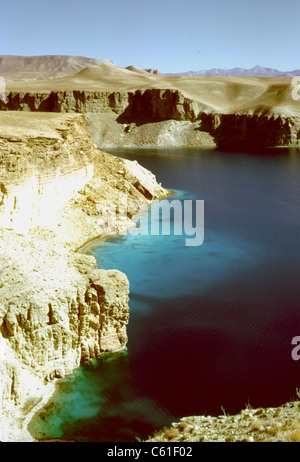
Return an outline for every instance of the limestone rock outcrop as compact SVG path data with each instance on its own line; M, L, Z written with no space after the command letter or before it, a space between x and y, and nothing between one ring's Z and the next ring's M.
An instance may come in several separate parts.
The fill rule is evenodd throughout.
M239 148L285 146L299 146L300 140L300 116L286 116L262 114L203 114L201 118L201 129L210 133L213 137L217 145L221 147Z
M171 119L182 120L195 120L199 111L197 102L183 95L184 94L176 89L166 89L154 88L150 89L131 91L112 91L104 90L100 91L82 90L52 91L9 91L4 99L0 100L0 110L52 112L85 113L110 113L122 114L122 119L127 120L131 117L135 119L144 118L154 121L158 121Z
M125 274L113 269L108 271L98 268L94 257L85 254L78 249L94 238L114 234L131 226L134 214L153 200L165 196L169 193L156 182L155 176L135 162L121 159L96 149L85 128L83 115L12 112L2 112L0 116L0 262L1 266L0 283L0 440L29 440L28 432L24 438L24 426L30 414L51 389L52 379L63 377L79 366L105 354L115 352L126 347L129 315L129 282Z
M137 146L170 146L213 145L223 147L249 146L252 144L263 147L278 146L300 146L300 117L298 111L292 112L280 106L280 100L274 102L274 111L265 104L251 105L242 108L236 103L234 109L227 108L222 111L199 98L190 96L185 92L175 88L152 88L131 90L66 90L40 91L10 90L0 104L0 110L5 111L61 112L86 114L87 128L94 142L100 147ZM285 93L289 92L287 83L283 88Z
M81 364L100 356L103 352L112 352L125 347L127 342L126 328L129 317L128 297L129 293L129 284L125 274L112 270L108 272L97 268L94 257L78 254L70 256L61 250L51 251L45 242L28 241L25 237L18 237L4 230L0 240L2 269L3 274L0 294L2 305L0 321L2 338L8 341L20 363L44 378L64 377ZM14 244L7 245L8 239L14 239ZM24 252L24 257L18 258L19 251Z
M69 374L77 367L99 357L104 353L112 353L126 347L127 339L127 325L129 318L129 284L125 274L115 270L107 271L98 269L94 257L78 254L67 254L61 250L50 250L46 242L32 240L8 230L2 230L0 242L1 255L0 324L0 409L0 441L29 441L31 436L27 434L25 423L29 421L29 414L49 393L53 393L53 380Z
M83 117L79 116L71 120L64 116L59 118L48 115L41 117L27 117L24 125L24 114L1 113L0 117L2 129L0 139L0 222L2 227L9 227L21 232L38 224L43 225L51 224L66 202L93 177L92 143L84 128ZM36 133L35 121L44 124L40 133ZM51 130L46 126L53 121Z
M161 74L159 70L151 68L146 68L148 69L144 69L145 71L151 74L158 75L160 75Z

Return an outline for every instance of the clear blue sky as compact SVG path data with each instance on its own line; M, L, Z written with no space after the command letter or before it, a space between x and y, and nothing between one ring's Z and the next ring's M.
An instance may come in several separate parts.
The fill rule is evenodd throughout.
M85 0L81 2L74 0L7 0L1 5L0 54L26 55L57 54L77 55L110 60L123 67L134 65L142 68L149 67L157 68L162 72L180 72L218 67L223 68L241 67L250 68L257 64L282 70L300 69L300 55L299 51L300 35L300 0L135 0Z

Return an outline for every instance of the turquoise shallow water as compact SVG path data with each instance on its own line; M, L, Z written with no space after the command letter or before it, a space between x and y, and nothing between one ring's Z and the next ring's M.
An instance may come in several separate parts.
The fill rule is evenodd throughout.
M200 413L220 414L222 405L228 413L238 412L249 401L252 406L275 406L292 399L299 384L299 364L291 358L291 339L299 333L299 311L300 289L298 282L300 266L299 254L300 206L300 163L298 150L272 150L260 153L226 153L215 150L164 150L118 151L121 156L135 159L155 173L164 186L174 190L177 200L205 200L204 244L198 247L186 247L185 236L134 236L127 234L91 246L89 252L96 256L99 268L116 268L126 273L130 282L130 321L128 327L129 342L127 351L95 362L92 366L80 369L61 382L60 391L49 407L32 421L31 428L37 436L75 439L87 441L134 441L136 436L144 438L153 431L180 417Z
M236 235L225 232L221 234L211 229L205 229L205 240L201 246L186 246L186 239L194 239L190 234L174 235L174 223L172 223L169 237L161 234L157 236L150 233L150 227L146 227L147 234L132 235L130 231L124 236L120 236L101 243L101 247L96 243L89 248L89 252L96 256L99 267L108 268L117 268L125 272L132 283L132 293L143 296L149 296L160 299L179 296L198 294L207 290L218 280L222 280L226 274L233 273L242 264L249 268L255 262L255 253L259 253L259 246L255 245ZM169 201L180 200L183 204L185 200L196 200L185 191L177 191ZM149 215L145 212L143 217L150 217L150 206ZM159 207L159 202L151 207Z

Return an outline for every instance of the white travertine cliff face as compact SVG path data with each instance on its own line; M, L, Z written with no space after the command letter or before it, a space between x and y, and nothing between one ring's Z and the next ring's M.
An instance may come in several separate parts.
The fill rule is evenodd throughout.
M129 318L129 285L126 275L114 270L108 271L97 269L94 257L70 253L46 241L33 239L8 230L2 230L0 234L1 275L0 294L0 404L1 408L0 425L0 440L20 438L17 426L18 420L26 418L28 403L38 403L48 389L52 379L63 377L71 372L81 364L85 364L104 353L112 353L126 347L127 339L127 325ZM9 438L6 433L7 427L12 432ZM12 413L12 419L7 418ZM5 431L1 433L1 426Z
M7 231L2 234L3 238L0 242L2 269L3 273L0 294L2 305L0 321L2 335L9 343L20 362L44 378L59 377L69 373L81 364L97 357L104 352L111 352L125 347L127 342L126 327L129 315L128 299L129 285L125 275L117 271L106 271L97 269L95 258L79 254L69 255L61 250L50 249L45 242L28 241L25 236L16 237L12 232ZM13 244L6 244L11 239L15 239ZM18 252L23 252L23 258L19 258Z
M10 125L8 120L2 129L3 134L0 138L0 223L2 227L11 228L19 232L23 232L37 225L46 226L54 223L58 213L69 199L70 199L93 178L92 147L90 139L84 132L82 117L78 117L72 124L65 118L61 119L61 123L57 125L57 130L44 136L38 136L32 128L26 126L26 133L20 133ZM20 117L15 119L16 123Z
M13 184L6 186L2 186L3 190L0 197L0 206L1 216L0 220L3 226L7 228L12 228L18 232L23 232L37 225L44 226L48 226L53 225L57 219L57 214L63 207L67 200L71 199L93 176L93 165L89 165L76 170L74 170L65 176L61 175L46 178L34 173L21 184Z
M130 225L132 216L143 206L168 193L156 181L154 175L134 162L123 160L96 150L84 126L84 120L82 115L22 113L5 112L0 115L0 308L0 441L27 441L31 438L26 429L30 414L53 388L52 379L61 377L104 353L112 353L126 347L129 315L129 284L126 275L116 270L98 270L95 258L75 251L94 237L106 235L100 224L117 218L114 228L106 230L108 235ZM119 200L126 196L127 214L123 214Z

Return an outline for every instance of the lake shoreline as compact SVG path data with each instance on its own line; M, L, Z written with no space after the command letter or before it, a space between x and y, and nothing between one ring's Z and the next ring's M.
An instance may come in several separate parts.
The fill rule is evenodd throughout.
M240 171L242 168L242 172L246 172L245 167L245 162L249 162L249 157L242 155L239 159L235 156L226 156L226 159L221 155L214 153L215 158L211 156L212 152L206 154L202 152L201 170L198 171L195 167L196 164L192 164L190 167L194 172L194 177L199 179L197 181L204 193L204 185L207 189L208 185L212 192L214 184L222 185L225 189L226 193L221 195L223 201L223 195L225 203L231 203L227 200L227 196L230 191L231 195L231 184L235 185L236 182L231 179L227 177L230 171L233 176L232 179L240 178L241 183L240 184L247 187L245 190L246 197L251 193L252 195L252 189L247 186L251 186L251 182L249 182L249 177L247 177L248 182L244 183L243 178ZM297 201L296 196L297 195L291 196L290 191L291 193L291 188L295 187L295 193L298 187L297 184L297 169L294 165L293 170L293 174L294 175L290 176L289 164L289 160L283 153L277 157L277 153L273 158L269 156L261 159L257 158L255 159L251 158L250 163L253 167L252 168L254 177L256 182L257 182L257 178L261 177L262 185L263 187L266 180L265 166L269 165L268 171L270 172L267 175L274 176L274 168L280 167L280 171L281 171L283 175L287 175L288 180L289 179L288 183L282 182L284 185L288 184L287 197L294 197L293 201ZM231 240L230 235L222 235L222 241L226 248L228 246L228 253L224 254L224 249L216 247L216 242L215 240L217 236L212 236L210 231L208 235L211 241L211 249L215 252L208 258L217 258L219 252L222 257L226 270L227 262L229 266L231 258L237 258L237 261L239 261L239 265L244 261L249 263L248 252L240 254L240 250L236 253L235 248L244 249L245 245L249 246L249 243L246 242L248 241L242 240L239 242L234 241L239 234L238 230L235 230L234 236L234 240ZM224 312L224 315L218 322L218 318L214 319L215 320L211 319L210 312L214 306L214 311L216 311L216 305L212 305L208 305L201 315L199 319L203 318L204 322L213 322L215 326L217 322L221 323L216 325L223 329L224 329L224 326L227 326L228 322L227 316L231 320L230 316L235 316L235 311L231 312L235 307L230 308L230 305L226 304L226 306L220 302L219 305L219 309L223 308L220 313ZM224 166L226 174L223 172L220 178L225 178L227 181L224 183L216 182L211 185L207 180L212 180L211 176L212 168L214 167L209 164L214 159L214 162L218 161L219 170L220 168L220 160L224 158ZM244 291L243 285L247 283L249 287L247 292L246 297L252 297L257 291L261 289L263 296L264 292L264 286L258 287L255 288L255 277L252 281L254 292L252 292L252 287L248 279L248 275L254 274L250 267L248 272L245 273L245 281L241 280L243 291ZM257 188L257 183L255 187L254 192L253 203L255 206L253 213L257 214L257 204L256 195L260 197L263 204L268 204L270 199L273 197L273 189L265 191L270 195L266 197L260 195L260 188ZM255 265L254 268L259 267L258 262L261 261L262 263L262 256L265 260L265 252L260 256L261 247L256 247L253 241L253 246L249 247L249 251L251 255L251 259ZM134 326L133 329L130 326L130 338L134 338L134 345L131 341L131 349L130 356L134 355L134 351L136 347L136 342L142 341L143 347L146 350L147 344L147 337L141 333L138 337L134 334ZM218 407L218 404L220 401L219 410L221 410L221 405L225 405L226 415L232 414L228 406L227 401L225 403L226 392L225 388L223 391L219 390L215 392L216 400L215 407ZM289 406L280 406L280 401L285 402L285 399L279 401L276 397L276 393L277 394L276 390L269 389L269 391L264 390L265 395L263 394L261 397L256 399L262 399L264 395L265 399L270 395L268 399L270 403L277 401L278 405L278 408L281 408L277 411L280 412L282 407L289 408ZM280 331L274 336L279 338L277 344L273 340L269 347L273 349L273 355L278 353L279 349L282 349L282 342L284 342L284 338L282 336L282 331ZM165 176L167 174L166 178L162 178L162 182L166 183L165 179L169 177L175 178L174 171L167 171L165 168L166 165L170 165L169 160L166 162L160 159L159 163L162 168ZM269 370L269 373L267 375L273 374L272 369L266 369L269 367L273 367L273 361L270 363L270 356L268 361L268 356L265 356L265 361L262 356L260 362L260 367L264 369L266 375L266 370ZM108 254L113 258L113 255L118 255L121 248L124 248L124 243L125 241L121 239L120 242L117 238L117 240L119 247L114 244L111 246L112 253ZM285 332L286 327L283 327L283 332L286 337L292 336L293 330L295 311L291 311L288 316L291 318L292 324L289 328L289 330ZM140 292L146 296L141 298L147 300L147 291L149 290L154 293L158 293L163 294L163 291L160 292L159 290L151 288L151 286L149 286L149 282L147 282L147 286L144 286L145 290L141 287L139 289ZM172 297L174 298L170 300L170 308L171 310L169 314L170 315L166 314L166 319L171 317L174 318L176 313L175 309L174 311L176 301L176 297ZM295 401L293 406L288 411L285 415L294 415L295 420L294 420L293 424L295 423L298 417L297 410L297 402ZM180 172L180 176L177 177L181 179L184 177L180 161L174 160L174 170ZM157 326L164 325L156 321L153 326L150 330L150 338L152 335L152 340L155 344L154 340L155 338L155 331L157 330ZM266 415L272 414L272 405L268 408L262 404L263 400L261 400L262 407L264 408L264 413L268 414ZM252 331L252 327L253 320L249 323L245 317L245 321L242 325L248 326L248 331ZM211 197L207 195L207 191L205 197L209 204L218 204L218 200L212 201ZM143 363L147 369L149 368L147 356L145 351L143 357ZM230 293L230 289L226 289L228 290L223 295L221 291L218 296L226 299ZM159 304L160 310L164 311L167 307L166 304L162 300ZM107 263L109 267L116 267L116 260L112 259ZM289 344L283 348L289 356L291 362L290 353L291 348ZM257 165L260 165L264 167L262 172L260 176L258 176L257 171ZM168 376L172 382L175 388L177 386L175 377L172 378L172 375L168 373ZM133 299L138 300L139 291L136 295L136 290L132 286L133 294ZM252 374L254 382L252 386L252 390L259 389L259 388L255 383L255 375ZM290 391L291 392L287 391L285 396L289 399L294 392L295 388ZM128 265L131 269L133 266L130 262L131 260L126 261L125 258L126 265L122 269L126 272L124 268ZM243 409L243 405L247 400L246 396L238 407L239 409ZM293 228L288 228L291 235L293 239L297 239L293 232ZM243 390L247 391L241 383L239 391L243 395ZM270 281L266 281L268 285L272 283L272 279L275 275L275 272L274 275L270 274ZM161 348L158 343L158 350L160 351L159 355L164 357L163 352ZM245 370L241 363L241 369L239 375L245 374ZM237 416L241 414L245 419L249 418L244 416L245 413L241 411L240 414L237 410L237 414L233 414ZM258 360L262 353L262 349L255 354ZM249 304L249 314L253 315L252 314L254 308ZM205 369L199 366L202 371L202 374L204 374L204 377L208 377L207 373L205 373ZM249 223L256 223L252 219L252 215L248 216ZM147 330L152 326L149 322L149 318L147 316ZM253 417L257 411L261 408L255 406L252 408L256 410L253 413ZM277 428L278 422L276 419L276 414L274 417L274 424ZM252 367L250 361L249 366L250 370L254 368L255 363L252 362ZM286 207L278 201L276 207ZM245 354L248 350L251 359L252 355L251 352L252 348L245 350ZM107 241L102 243L105 247L109 246L109 242ZM241 277L242 272L239 270L240 266L238 266L237 265L239 277ZM232 197L236 197L236 188L233 188L232 193L235 195ZM131 258L135 261L135 263L139 269L139 266L135 259L136 257L132 256ZM192 429L193 424L188 421L189 429ZM288 289L293 286L292 280L288 285ZM144 157L145 161L150 162L150 159L146 156ZM194 197L201 197L200 195L198 196L195 191L193 191ZM194 436L195 438L200 435L200 432L196 432ZM178 432L178 438L185 436L179 432ZM232 326L237 328L240 325L232 323ZM180 284L175 284L177 288L182 284L182 280L180 280ZM182 258L179 258L180 264L184 264ZM286 255L290 255L283 252L282 256L284 259ZM169 343L168 341L164 341L165 348ZM275 381L279 385L277 386L281 387L281 382L277 382L277 378ZM184 298L180 298L179 305L182 303ZM186 363L188 356L183 354ZM192 415L182 412L181 412L180 415ZM180 187L178 186L182 187L182 184L177 184L173 186ZM172 348L173 354L176 356L175 350L176 349ZM243 222L241 219L238 223L242 226ZM268 241L270 239L265 236L264 241ZM198 272L194 269L191 273L195 274ZM279 310L277 316L283 316ZM253 404L252 399L250 395L250 402L252 406ZM219 425L220 431L220 438L224 438L221 435L221 428ZM189 179L189 186L190 184L190 177L189 175L185 177ZM243 338L245 337L247 331L245 329L244 333ZM217 411L215 411L214 416L218 417ZM265 210L263 209L262 215L265 216ZM260 233L257 234L256 238L260 238ZM198 391L200 396L205 393ZM201 419L200 417L201 411L200 410L199 414L199 423ZM285 197L285 194L280 194L280 197ZM223 289L224 284L220 286L220 290ZM236 309L240 309L238 304L236 304ZM136 368L133 364L132 370L136 370ZM278 266L278 271L280 275L280 266ZM263 269L261 271L261 277L264 273ZM262 228L262 237L265 234ZM270 246L270 252L272 247L270 243L267 245ZM290 384L292 385L293 378L291 378ZM136 151L134 151L133 156L136 156ZM238 373L239 368L237 368L235 373ZM247 222L243 225L247 228ZM263 329L262 333L267 337ZM229 425L231 417L228 420L228 425ZM149 266L152 265L148 259ZM192 390L190 390L190 394L192 397ZM219 276L222 278L222 271ZM132 279L129 272L129 279ZM249 166L247 170L249 176ZM244 203L240 199L240 204ZM294 210L291 206L289 210ZM294 219L294 214L290 217ZM190 297L189 297L190 301L194 300ZM222 376L225 381L226 382L225 376ZM156 389L152 385L151 389ZM200 179L197 175L201 174ZM259 259L256 264L257 256ZM139 242L140 246L140 239L135 243ZM231 358L234 359L234 353ZM236 389L238 390L238 385L236 385ZM269 185L273 185L270 181ZM195 363L195 359L194 357L193 363ZM163 387L163 383L159 386ZM263 422L259 424L263 426ZM196 426L199 424L195 423L194 425ZM238 433L236 433L236 437L238 437ZM153 172L156 170L152 168ZM237 215L238 215L238 210L236 211ZM272 258L272 265L273 263L273 256ZM277 232L279 233L280 227ZM167 269L164 270L168 273ZM167 361L170 362L171 358ZM291 156L291 162L293 159ZM183 158L181 162L184 162ZM147 169L149 166L147 163ZM211 205L209 209L211 211ZM217 215L219 217L219 211ZM129 253L127 257L129 259ZM159 341L159 338L155 339ZM208 343L207 347L208 349L209 345ZM138 383L140 381L136 379ZM198 392L195 389L194 392ZM270 408L270 411L266 410ZM213 415L210 413L209 411L209 415ZM174 441L178 441L175 438ZM292 245L293 240L290 244ZM264 386L267 387L266 383ZM220 174L222 171L220 169ZM277 188L279 186L276 184ZM233 348L233 353L235 351ZM194 381L196 378L194 376ZM148 387L148 392L150 389ZM190 419L189 417L185 419ZM178 420L177 424L179 422L179 418ZM213 421L211 423L213 426ZM161 428L164 426L162 424ZM234 164L231 163L234 161ZM155 173L158 174L158 171ZM270 214L270 211L267 213ZM226 217L226 214L223 215ZM296 366L296 363L293 364ZM297 381L294 382L297 384ZM291 427L288 428L291 430ZM287 437L287 434L284 435ZM101 253L103 254L103 250ZM279 437L283 437L282 435ZM218 252L215 251L218 250ZM199 403L198 406L199 409ZM159 426L156 427L159 428Z

